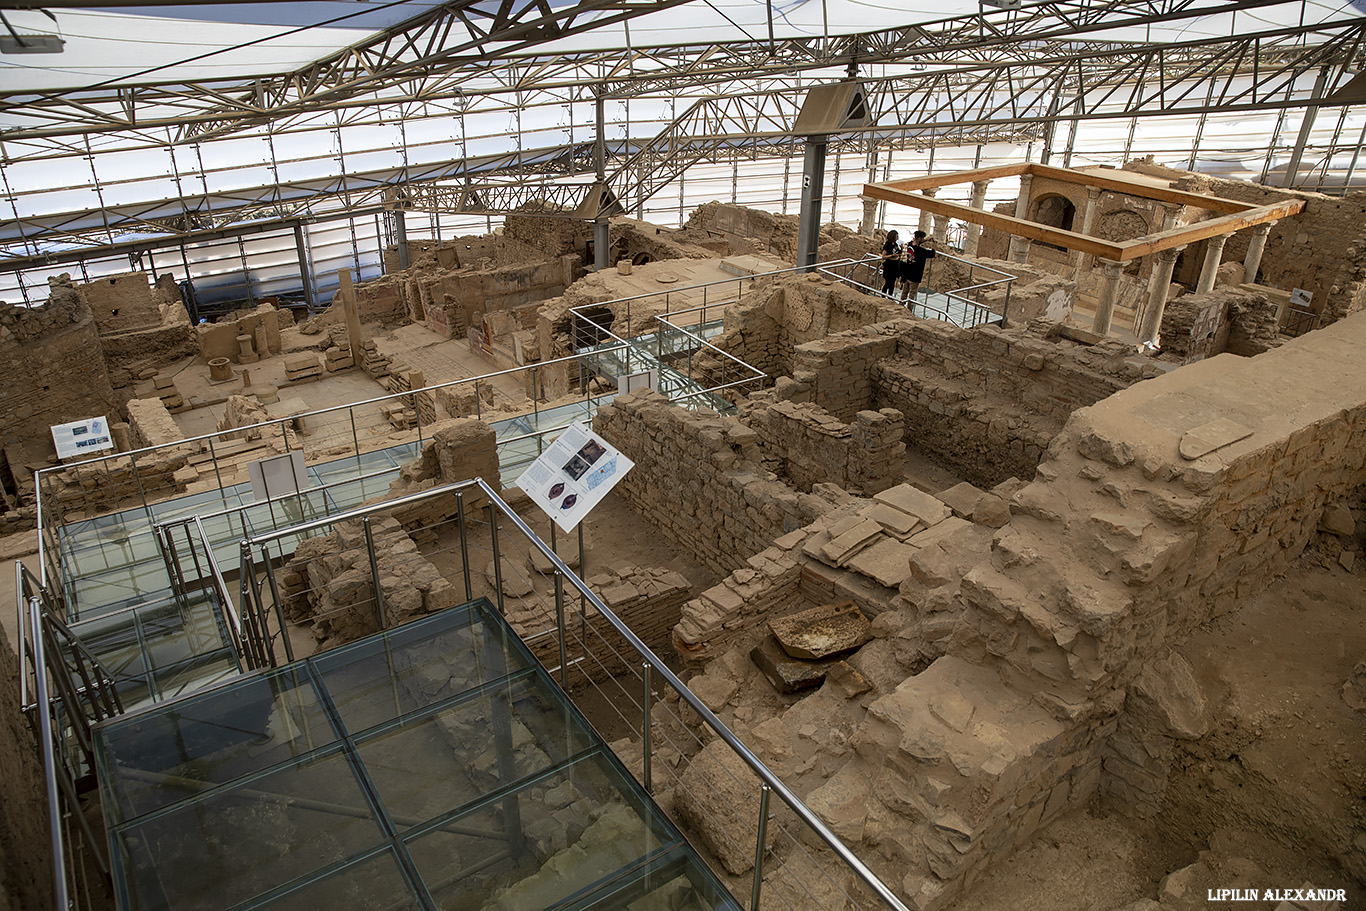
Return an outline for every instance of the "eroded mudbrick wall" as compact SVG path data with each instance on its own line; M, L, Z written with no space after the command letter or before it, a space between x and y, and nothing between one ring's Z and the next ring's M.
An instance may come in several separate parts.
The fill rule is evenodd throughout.
M701 562L714 569L728 571L744 565L745 559L766 548L773 539L803 526L832 507L827 499L793 490L761 466L756 433L736 419L717 416L714 412L690 412L673 406L656 393L644 392L619 396L611 406L600 409L594 419L594 429L637 464L616 488L649 522Z
M0 443L30 445L33 455L54 453L49 426L102 415L118 421L117 406L92 313L68 281L51 280L51 297L44 306L29 308L0 304L0 363L4 371L0 389Z

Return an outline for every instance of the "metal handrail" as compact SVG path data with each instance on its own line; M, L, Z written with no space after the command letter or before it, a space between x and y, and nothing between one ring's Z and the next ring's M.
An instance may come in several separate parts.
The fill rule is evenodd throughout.
M42 621L39 597L35 595L28 600L28 615L30 624L36 632L32 641L32 653L37 672L35 682L40 747L44 771L53 867L54 908L66 910L69 906L66 878L66 861L56 774L56 759L53 737L53 726L49 706L46 661L41 625Z
M658 674L739 757L771 792L776 794L865 885L895 911L909 911L906 905L742 742L567 565L480 476L381 503L371 504L334 516L306 522L286 530L276 530L242 540L243 554L250 554L250 548L290 535L304 534L339 522L359 519L438 496L457 495L461 504L466 491L477 489L551 562L560 578L566 579L643 659L651 675ZM761 862L756 868L756 881L761 879L763 846L761 841L755 851ZM560 636L564 637L564 624L561 617L558 623ZM494 567L499 565L495 538ZM644 759L646 770L650 764L648 753ZM764 808L768 805L766 793L762 796Z

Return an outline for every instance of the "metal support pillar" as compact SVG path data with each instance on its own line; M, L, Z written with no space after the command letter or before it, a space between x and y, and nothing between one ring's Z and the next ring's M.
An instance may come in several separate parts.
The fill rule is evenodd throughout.
M1119 282L1123 267L1121 262L1102 258L1095 261L1102 275L1102 285L1092 328L1093 333L1103 337L1108 335L1113 317L1114 306L1118 295Z
M299 270L305 301L311 308L314 303L314 292L306 240L302 224L295 224L294 233ZM186 278L189 278L187 262L186 266L187 272ZM184 250L182 245L182 256Z
M401 209L395 209L393 213L394 219L395 240L398 254L398 262L400 270L408 268L410 264L405 212Z
M806 269L815 265L818 253L826 153L828 140L827 135L810 135L804 139L804 158L796 267Z
M595 98L595 126L594 161L596 182L600 191L605 192L605 125L604 98L599 93ZM610 225L606 216L598 216L594 222L594 266L598 272L604 271L610 267Z
M1208 239L1201 273L1197 284L1196 293L1199 294L1207 292L1213 289L1225 245L1231 233L1214 237Z
M1281 185L1288 188L1294 187L1302 161L1303 155L1313 128L1318 111L1318 105L1312 105L1305 108L1299 132ZM1325 66L1320 69L1313 92L1313 97L1322 98L1329 76L1329 67Z

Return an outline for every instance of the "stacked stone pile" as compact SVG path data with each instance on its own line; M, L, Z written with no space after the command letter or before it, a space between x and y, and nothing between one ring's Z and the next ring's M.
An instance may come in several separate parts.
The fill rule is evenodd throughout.
M373 633L380 628L368 550L361 522L340 523L332 533L302 540L280 577L282 605L290 622L310 624L315 638L323 649ZM389 626L455 605L463 599L437 569L418 552L416 545L395 519L373 519L371 529L385 617Z

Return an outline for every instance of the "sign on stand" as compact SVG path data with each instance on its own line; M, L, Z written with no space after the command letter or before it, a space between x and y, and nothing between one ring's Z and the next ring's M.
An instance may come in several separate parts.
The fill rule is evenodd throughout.
M50 426L58 458L63 459L95 453L115 448L107 419L104 416L62 424Z
M517 485L563 530L568 532L581 522L627 472L634 466L633 462L580 422L570 425L518 478Z

